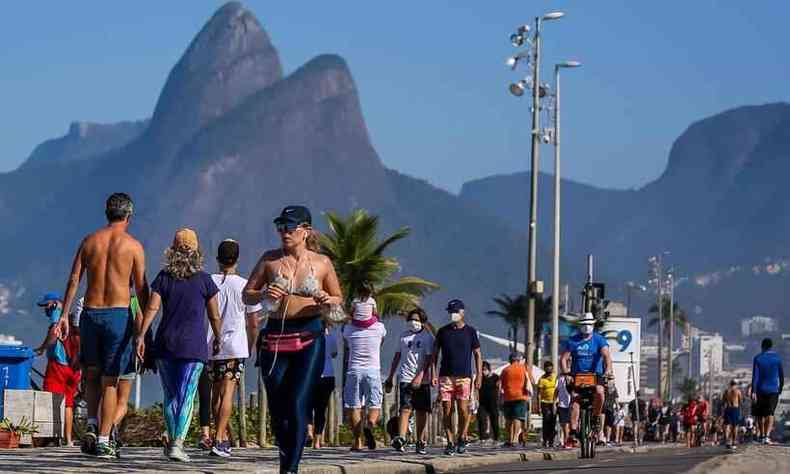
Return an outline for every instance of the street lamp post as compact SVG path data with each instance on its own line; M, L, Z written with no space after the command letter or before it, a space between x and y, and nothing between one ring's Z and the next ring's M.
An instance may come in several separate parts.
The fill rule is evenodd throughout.
M540 135L539 114L541 109L540 104L541 97L547 93L546 89L540 85L539 79L541 44L541 29L543 21L557 20L565 15L561 12L552 12L535 18L535 30L531 45L532 51L532 77L510 85L509 90L514 96L522 96L528 88L532 91L532 100L531 159L530 180L531 184L529 225L528 236L528 272L527 291L528 305L527 309L526 354L526 363L531 367L534 361L535 343L535 297L539 290L536 278L537 220L537 197ZM524 25L510 38L514 46L521 46L530 41L526 36L529 31L529 25ZM514 70L521 60L528 59L529 55L522 52L508 59L507 65Z
M559 347L559 298L560 276L561 218L560 208L561 200L560 136L560 69L580 67L581 63L577 61L566 61L555 65L555 90L554 133L554 238L553 273L552 318L552 331L551 346L552 364L558 371Z

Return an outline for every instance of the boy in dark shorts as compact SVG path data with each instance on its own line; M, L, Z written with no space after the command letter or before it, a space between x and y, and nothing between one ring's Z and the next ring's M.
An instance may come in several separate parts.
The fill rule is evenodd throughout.
M426 446L425 431L428 415L431 411L431 396L430 389L431 375L430 371L434 340L433 336L428 325L427 316L422 309L418 308L411 311L406 318L409 329L402 334L400 340L400 348L393 358L389 376L385 383L385 388L388 393L392 391L395 372L398 368L400 407L398 434L392 441L392 447L399 452L404 452L409 421L412 412L416 413L417 428L416 439L416 452L422 455L427 454Z

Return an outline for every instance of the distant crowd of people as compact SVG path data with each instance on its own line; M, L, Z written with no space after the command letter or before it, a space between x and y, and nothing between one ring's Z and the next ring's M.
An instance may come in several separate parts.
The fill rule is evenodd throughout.
M49 357L44 389L66 395L66 443L71 443L71 423L75 390L82 384L87 405L87 431L81 445L82 451L104 458L121 458L122 440L118 427L125 416L133 380L144 368L157 372L161 381L165 430L164 453L171 461L190 462L185 446L196 398L199 402L200 437L198 447L216 456L231 457L229 425L235 392L249 360L259 367L265 385L274 434L279 448L281 472L297 472L305 446L323 447L328 407L339 376L343 377L342 398L347 422L353 434L352 451L378 448L374 432L381 416L383 394L397 390L399 402L397 424L392 429L392 449L403 453L412 439L416 454L427 454L427 419L433 409L432 388L437 391L442 414L446 456L466 452L469 441L469 424L476 407L478 435L483 443L497 443L500 439L499 412L505 416L504 447L525 446L530 407L542 414L543 447L575 448L579 437L580 409L578 392L590 393L593 427L600 443L622 444L628 420L638 439L648 432L662 442L686 431L693 442L695 419L708 419L707 402L692 400L682 411L637 397L626 410L611 383L613 368L607 340L595 331L595 318L589 312L579 320L579 332L566 341L558 369L545 361L542 374L536 381L522 354L515 351L499 374L483 359L477 331L466 322L465 303L457 298L446 303L446 321L436 330L423 309L415 307L405 315L407 330L402 333L386 379L382 379L381 348L388 331L380 320L373 285L363 281L348 305L331 260L320 253L310 211L304 206L287 206L273 222L281 238L281 247L263 252L247 280L238 274L240 244L228 238L216 248L216 273L207 274L197 232L187 228L177 229L154 281L148 285L144 247L127 232L135 205L127 194L115 193L106 200L107 226L85 237L76 253L64 296L49 292L39 302L50 321L50 331L36 351ZM752 393L755 399L758 433L767 440L784 375L768 341L756 359ZM736 386L725 393L724 423L735 425L741 395ZM348 352L342 375L334 372L341 341ZM707 438L714 429L706 420L701 429ZM83 298L76 295L84 276L87 284Z

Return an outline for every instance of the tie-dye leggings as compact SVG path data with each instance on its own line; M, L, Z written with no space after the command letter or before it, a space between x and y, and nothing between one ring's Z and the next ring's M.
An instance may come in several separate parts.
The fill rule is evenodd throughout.
M187 359L157 359L157 365L164 393L163 413L167 432L171 441L182 440L186 437L191 421L195 396L198 386L199 379L204 365L203 362Z

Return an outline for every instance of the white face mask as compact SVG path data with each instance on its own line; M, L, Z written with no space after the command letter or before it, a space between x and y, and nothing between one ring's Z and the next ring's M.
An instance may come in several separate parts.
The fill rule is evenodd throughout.
M593 325L581 325L580 328L580 332L584 335L589 335L593 333Z
M457 313L450 313L449 316L451 322L456 323L462 320L461 314L456 312Z
M422 327L422 323L419 321L414 320L410 320L409 322L409 326L410 328L413 332L417 332L421 331Z

